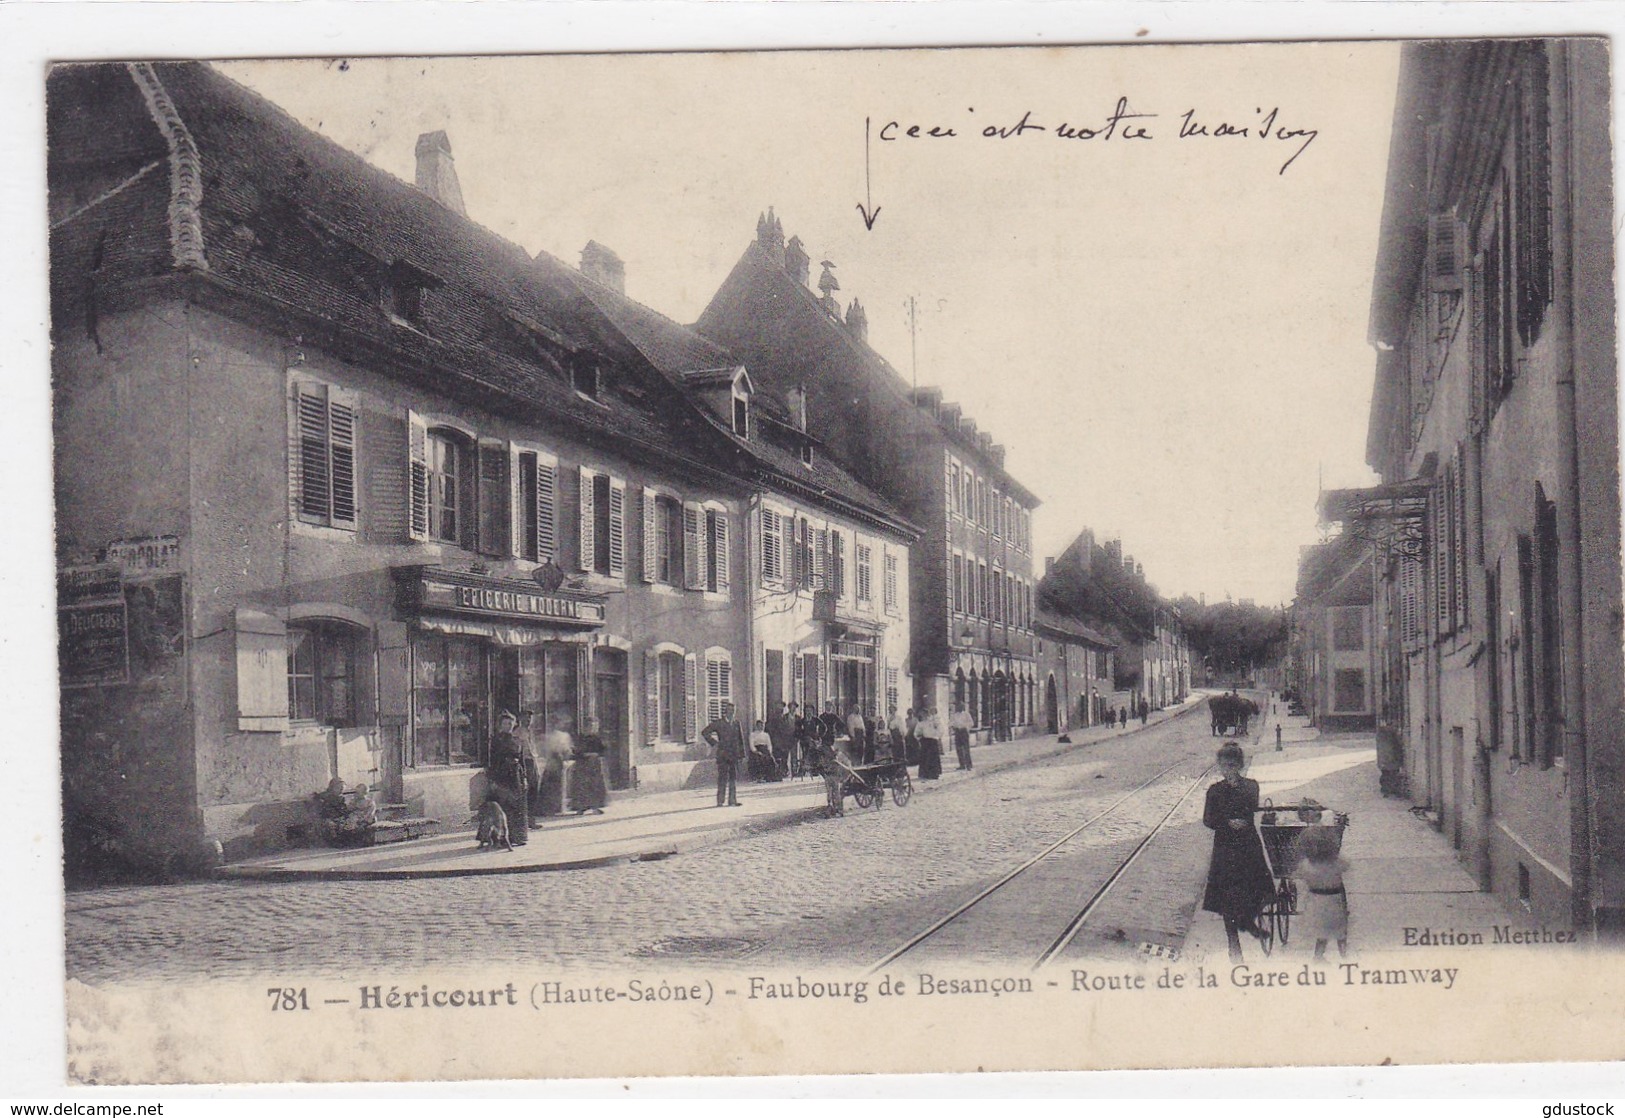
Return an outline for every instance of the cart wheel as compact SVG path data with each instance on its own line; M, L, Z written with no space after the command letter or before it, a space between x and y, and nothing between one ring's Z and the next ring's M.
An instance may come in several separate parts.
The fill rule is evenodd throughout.
M891 786L891 794L893 802L899 807L904 806L909 802L912 792L911 778L905 770L898 779L894 780Z
M877 797L869 788L865 787L860 789L854 789L852 794L854 802L861 809L866 809L872 806L873 802Z
M1297 909L1297 889L1295 883L1289 880L1280 884L1277 895L1274 918L1274 934L1283 945L1288 944L1290 932L1290 917Z

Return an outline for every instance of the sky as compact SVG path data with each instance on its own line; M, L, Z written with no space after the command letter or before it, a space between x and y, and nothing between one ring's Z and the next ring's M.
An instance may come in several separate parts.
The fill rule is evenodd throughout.
M694 322L753 236L758 215L770 205L817 262L832 260L843 302L857 296L868 312L871 344L907 376L939 387L1008 450L1007 468L1043 500L1034 524L1037 556L1055 555L1085 526L1119 539L1164 595L1290 601L1300 546L1320 539L1314 508L1318 489L1373 483L1363 455L1374 361L1366 330L1399 51L1392 43L1283 44L233 62L221 66L314 129L410 182L419 133L447 130L470 217L533 252L545 250L574 265L589 238L613 248L627 263L627 294L681 322Z

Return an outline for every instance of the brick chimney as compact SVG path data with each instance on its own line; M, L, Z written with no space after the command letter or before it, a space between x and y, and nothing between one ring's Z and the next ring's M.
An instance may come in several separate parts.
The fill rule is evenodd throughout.
M790 388L786 394L787 404L794 424L800 431L805 432L807 428L806 409L806 393L804 387L800 385Z
M993 442L991 433L987 431L979 431L976 436L977 446L980 451L986 456L991 458Z
M580 269L583 275L621 294L625 295L625 265L619 256L612 250L591 239L581 252Z
M987 449L988 457L1001 469L1005 466L1006 449L1002 444L992 443Z
M791 277L804 286L810 285L810 258L806 252L799 237L793 235L786 245L784 255L784 269Z
M866 313L858 299L854 298L847 309L845 323L850 333L860 341L867 341L867 320Z
M782 267L785 265L785 239L781 223L770 206L765 214L759 214L757 229L757 245L777 264Z
M466 211L447 133L442 130L420 135L416 143L416 187L448 208L466 217Z

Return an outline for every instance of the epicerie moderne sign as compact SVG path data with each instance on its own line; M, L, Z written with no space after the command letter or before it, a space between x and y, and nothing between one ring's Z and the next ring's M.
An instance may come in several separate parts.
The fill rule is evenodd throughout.
M486 616L513 617L580 625L601 625L605 618L604 603L555 595L490 587L453 584L424 579L420 585L419 605L421 609Z

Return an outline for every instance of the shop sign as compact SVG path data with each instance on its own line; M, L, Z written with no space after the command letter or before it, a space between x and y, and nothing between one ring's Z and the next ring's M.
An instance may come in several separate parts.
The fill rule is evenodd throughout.
M581 626L596 626L605 623L604 602L505 587L466 585L439 581L426 577L422 580L417 605L423 611L437 611Z
M106 552L107 562L118 566L126 577L132 577L175 570L179 566L180 546L178 536L164 535L117 540L108 545Z
M58 572L59 668L63 688L124 684L129 681L128 628L126 604L119 569L106 564L93 567L71 568Z

